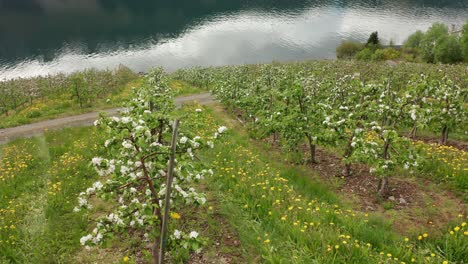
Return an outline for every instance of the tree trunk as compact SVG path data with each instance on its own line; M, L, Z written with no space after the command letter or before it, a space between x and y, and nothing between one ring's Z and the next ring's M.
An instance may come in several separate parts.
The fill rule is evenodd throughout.
M164 124L164 120L160 120L159 122L160 122L159 130L158 139L158 143L162 144L162 139L163 141L162 135L163 137Z
M351 164L345 164L345 165L342 171L342 176L345 177L350 177L352 173L351 166Z
M154 241L152 249L153 259L153 264L160 264L159 261L159 242L160 238L158 236Z
M410 138L414 139L416 137L417 129L417 124L418 123L414 122L413 127L410 133Z
M449 130L447 125L445 125L442 130L441 137L439 143L442 145L446 145L448 137L448 131L449 133L448 129Z
M310 159L311 163L313 163L313 164L317 163L316 158L316 145L314 144L313 143L312 137L309 135L307 135L308 143L309 143Z
M354 134L352 134L349 139L348 142L346 150L344 155L344 159L345 159L349 158L352 154L353 153L353 149L351 145L352 144L352 140L354 136ZM347 163L345 163L345 166L343 170L342 171L342 176L347 177L351 176L352 173L351 168L351 164Z
M444 144L447 144L448 140L449 130L449 128L447 127L444 139Z
M278 140L278 136L277 132L274 132L273 135L273 143L275 146Z
M383 198L388 191L388 177L384 177L380 179L378 189L378 195Z
M378 194L380 197L384 197L388 190L388 177L386 176L382 178L381 178L379 182L378 190ZM384 149L383 155L382 155L384 159L388 159L389 157L389 153L388 153L390 145L390 141L385 140Z

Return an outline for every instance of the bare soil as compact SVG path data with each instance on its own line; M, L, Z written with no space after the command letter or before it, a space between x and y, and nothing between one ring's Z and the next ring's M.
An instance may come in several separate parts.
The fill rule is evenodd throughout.
M369 172L369 167L362 164L352 165L353 175L346 178L341 177L341 172L343 166L339 157L322 148L318 148L317 152L318 164L309 164L308 166L325 181L336 180L336 176L341 178L341 183L337 190L341 196L347 200L351 200L355 205L356 209L365 212L370 211L382 213L385 216L399 216L393 223L394 228L401 233L407 233L416 229L423 227L430 229L437 229L443 227L450 221L457 217L458 213L465 213L466 209L466 205L451 192L442 188L429 180L412 177L406 177L402 175L396 175L389 178L389 190L384 197L378 197L377 190L380 179Z
M458 214L466 214L466 204L454 194L429 180L401 175L390 176L388 192L382 197L377 196L377 191L380 179L369 172L369 167L363 164L352 164L352 176L346 178L342 177L343 162L337 153L317 146L316 153L317 164L307 164L313 174L319 176L324 182L328 182L345 201L350 201L355 209L364 212L373 212L381 214L385 217L393 220L393 226L395 230L403 234L407 234L419 230L423 227L432 230L440 230L449 222L456 218ZM271 137L264 140L275 149L279 151L280 146ZM299 147L306 157L310 156L308 148L305 144Z

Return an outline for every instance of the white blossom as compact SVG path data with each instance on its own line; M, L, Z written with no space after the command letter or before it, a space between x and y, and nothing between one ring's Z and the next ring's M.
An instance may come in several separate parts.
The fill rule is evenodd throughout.
M207 145L211 148L214 148L214 144L213 141L207 141Z
M83 245L83 247L86 243L88 241L92 239L92 235L90 234L87 235L82 237L80 240L81 245Z
M124 142L123 140L122 146L127 149L129 149L133 148L133 146L130 141L125 140Z
M121 120L122 123L126 124L132 121L132 118L130 117L122 117Z
M192 238L197 238L199 234L197 233L199 232L193 231L191 233L190 231L189 237Z
M228 130L226 126L223 126L219 127L217 131L218 131L219 134L221 134Z
M176 239L180 239L181 237L181 231L180 231L176 229L174 232L174 236Z
M104 146L107 147L111 144L113 140L109 139L105 141Z
M92 159L92 164L96 166L102 165L101 164L102 160L103 159L99 157L95 157L93 158Z
M188 138L184 136L180 139L179 143L180 141L181 144L185 144L188 140Z

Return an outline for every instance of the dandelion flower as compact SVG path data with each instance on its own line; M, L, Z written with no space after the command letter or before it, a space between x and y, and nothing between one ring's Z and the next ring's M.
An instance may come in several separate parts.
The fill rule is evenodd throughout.
M179 214L176 212L171 212L170 215L171 218L174 219L180 219L181 218L180 214Z

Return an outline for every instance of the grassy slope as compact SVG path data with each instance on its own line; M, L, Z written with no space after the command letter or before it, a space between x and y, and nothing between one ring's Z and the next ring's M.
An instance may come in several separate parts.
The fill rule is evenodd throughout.
M428 238L417 239L418 235L427 232L420 228L405 241L403 236L392 229L391 215L387 214L385 219L378 213L363 213L353 210L353 201L348 201L335 193L335 187L321 181L306 167L284 163L279 152L264 147L261 143L251 140L245 130L218 107L214 107L215 111L205 107L203 119L205 123L201 130L210 131L222 124L227 124L230 129L229 135L216 145L215 149L205 153L202 158L215 169L215 176L202 185L209 197L209 207L200 209L186 208L181 211L182 218L178 224L199 229L210 240L203 254L191 256L191 263L207 262L246 263L268 262L273 263L374 263L381 261L391 263L410 262L413 257L417 263L440 263L444 260L459 261L467 258L466 226L461 228L461 218L448 226L460 225L461 229L453 235L431 231ZM89 138L89 133L97 133L91 128L73 128L47 134L43 137L15 141L1 148L0 179L0 227L0 263L32 261L36 263L65 262L87 263L91 262L108 263L120 262L127 254L131 261L144 258L138 257L141 245L133 238L118 239L106 247L89 251L80 247L78 240L92 226L85 215L71 213L76 203L76 195L97 178L88 165L91 158L99 154L98 142L103 141L98 134ZM105 204L97 205L91 219L105 211ZM409 253L408 246L416 249ZM394 219L402 216L396 213Z
M31 105L19 110L19 111L12 113L7 117L3 116L0 122L0 128L12 127L55 118L68 116L107 109L120 106L124 100L128 97L131 90L142 82L142 78L130 82L120 89L118 93L108 95L108 97L99 99L92 104L84 108L80 108L78 104L73 100L69 94L64 94L59 97L51 98L44 102L39 100L35 102Z
M461 224L462 219L455 217L454 222L444 224L442 230L427 231L421 226L417 227L417 231L408 236L408 241L400 234L392 229L392 222L404 216L404 212L397 212L393 217L391 212L382 216L381 212L371 213L362 213L352 210L353 204L334 194L335 189L324 185L317 178L307 177L311 173L300 166L295 166L283 163L281 157L249 139L245 131L236 122L230 121L230 140L215 147L216 154L209 152L205 158L209 159L216 168L216 177L210 181L210 186L218 190L218 198L221 202L221 209L240 233L241 241L246 248L256 248L262 257L262 261L274 263L375 263L379 261L392 263L409 262L413 259L419 263L440 263L446 259L460 261L468 257L466 251L468 244L467 237L458 231L453 235L448 234L446 229L457 223ZM217 111L218 119L231 120L221 111ZM418 236L427 232L429 237L419 240ZM260 261L253 256L250 261L255 262ZM424 208L415 208L422 210L421 214L425 215ZM450 243L460 243L452 248ZM415 248L411 253L407 247ZM459 210L453 207L449 210ZM440 192L435 188L434 193Z
M2 147L2 155L0 175L0 192L2 196L0 200L0 210L2 210L0 221L0 226L10 226L0 231L0 262L25 263L66 263L79 246L77 242L87 228L88 222L86 218L72 212L78 193L83 190L96 178L89 165L90 158L99 152L96 148L101 139L92 128L75 128L60 131L47 133L43 136L27 139L18 140ZM9 171L14 171L14 173L5 173Z

